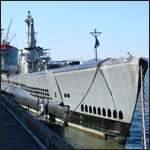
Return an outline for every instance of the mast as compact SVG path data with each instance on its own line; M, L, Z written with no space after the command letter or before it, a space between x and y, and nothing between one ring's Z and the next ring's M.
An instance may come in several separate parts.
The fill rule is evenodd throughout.
M97 32L95 28L94 31L95 32L90 32L90 34L92 34L95 38L95 47L94 45L95 51L95 62L97 62L97 47L100 45L98 39L97 38L99 35L100 34L103 32Z
M5 41L7 42L9 32L12 21L12 20L11 18L10 26L8 26L7 34L6 37Z
M34 30L34 22L32 17L31 19L30 11L28 11L28 17L27 15L28 18L24 21L27 23L28 27L28 34L27 32L28 36L28 47L36 46L35 45L35 38L34 33L35 35Z

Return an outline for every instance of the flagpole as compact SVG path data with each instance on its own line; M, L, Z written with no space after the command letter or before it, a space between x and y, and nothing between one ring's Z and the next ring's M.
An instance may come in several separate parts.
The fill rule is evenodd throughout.
M97 62L97 48L95 48L95 62Z
M90 34L92 34L95 38L95 48L94 46L95 50L95 62L97 62L97 47L99 46L99 42L98 42L97 38L99 35L100 34L103 32L97 32L95 28L94 31L95 32L90 32Z

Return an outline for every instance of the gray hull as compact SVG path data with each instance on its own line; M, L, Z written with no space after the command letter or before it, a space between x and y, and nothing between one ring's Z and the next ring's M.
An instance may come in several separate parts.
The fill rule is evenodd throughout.
M110 59L103 62L97 63L79 65L70 67L66 67L57 69L46 70L33 73L22 73L18 76L14 75L9 78L9 84L3 81L1 85L1 90L13 94L14 100L23 105L31 108L35 110L39 109L37 105L44 100L45 109L47 114L55 119L64 119L71 126L97 134L102 136L106 138L110 138L124 144L131 124L139 93L140 89L140 65L144 68L143 74L145 74L148 66L147 62L144 58L138 57L133 58L122 58Z

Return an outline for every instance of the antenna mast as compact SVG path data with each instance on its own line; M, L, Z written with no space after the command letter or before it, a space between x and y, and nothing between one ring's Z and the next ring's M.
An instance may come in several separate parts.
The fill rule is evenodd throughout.
M92 34L95 38L95 47L94 45L95 51L95 62L97 62L97 47L100 45L98 40L97 37L103 32L97 32L95 28L94 31L95 32L90 32L90 34Z
M29 18L25 19L26 24L27 22L28 28L28 34L27 32L28 36L28 47L36 46L35 45L35 37L34 33L35 35L34 28L34 23L33 19L30 14L30 11L28 11L28 16L27 17Z

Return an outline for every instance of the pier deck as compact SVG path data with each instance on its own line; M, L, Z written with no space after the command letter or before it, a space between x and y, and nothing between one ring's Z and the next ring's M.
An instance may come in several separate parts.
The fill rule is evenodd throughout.
M25 110L24 109L20 107L20 105L13 101L10 96L6 94L2 94L3 92L2 90L1 92L1 142L1 149L39 149L40 147L43 149L74 149L71 145L67 143L63 137L61 137L54 132L49 128L46 126L41 122L35 118ZM59 130L56 132L63 132L60 130L64 129L60 126L56 125L53 124L55 130ZM27 131L21 126L23 126L28 127ZM21 124L15 119L17 119L24 125L19 125ZM34 142L34 138L35 140L37 142Z
M33 139L27 132L19 123L8 111L2 104L1 106L1 149L40 149L40 148L36 142Z

